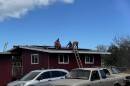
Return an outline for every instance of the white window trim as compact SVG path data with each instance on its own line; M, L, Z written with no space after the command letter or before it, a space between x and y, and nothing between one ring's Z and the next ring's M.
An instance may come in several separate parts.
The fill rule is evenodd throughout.
M85 64L94 64L94 56L89 56L85 56ZM88 58L89 57L89 62L86 62L86 58ZM93 61L91 62L90 63L90 58L93 58Z
M31 54L31 64L39 64L39 54ZM33 55L37 55L38 56L37 59L38 59L37 63L32 63L32 57Z
M69 55L67 53L68 57L68 62L64 62L64 54L59 54L58 59L58 63L61 64L69 64ZM60 62L60 55L63 55L63 62Z

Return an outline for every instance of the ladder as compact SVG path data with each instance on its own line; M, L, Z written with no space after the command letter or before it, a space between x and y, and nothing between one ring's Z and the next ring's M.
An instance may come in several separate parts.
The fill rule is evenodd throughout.
M76 45L73 47L73 51L76 58L77 63L79 68L83 68L83 67L79 54L77 50L77 46Z

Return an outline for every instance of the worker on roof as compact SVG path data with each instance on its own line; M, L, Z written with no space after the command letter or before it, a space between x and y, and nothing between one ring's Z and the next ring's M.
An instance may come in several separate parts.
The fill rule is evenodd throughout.
M61 44L60 43L59 38L55 41L54 46L56 49L60 49L61 48Z
M72 49L72 42L70 40L66 47L70 49Z
M78 49L78 41L74 41L73 44L73 48Z

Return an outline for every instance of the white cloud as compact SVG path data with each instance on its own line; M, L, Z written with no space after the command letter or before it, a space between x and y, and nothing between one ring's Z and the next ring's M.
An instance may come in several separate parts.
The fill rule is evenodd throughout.
M65 3L72 3L75 1L73 0L0 0L0 21L2 21L8 18L20 18L20 17L25 15L28 11L33 10L35 7L40 6L40 7L43 6L47 6L54 3L58 2Z

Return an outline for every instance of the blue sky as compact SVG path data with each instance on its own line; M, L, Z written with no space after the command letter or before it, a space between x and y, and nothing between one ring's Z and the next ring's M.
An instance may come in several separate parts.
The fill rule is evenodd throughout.
M4 46L4 43L8 42L7 50L13 47L13 45L48 45L53 46L54 42L57 38L59 38L62 46L66 46L69 41L75 41L75 40L79 41L79 46L80 48L84 48L95 49L96 46L100 44L107 45L111 43L114 36L121 35L129 35L130 33L130 1L128 0L39 0L41 1L36 4L37 3L33 3L38 0L28 0L31 1L26 3L25 4L26 0L0 0L0 40L1 38L0 45L0 51L2 51ZM7 4L8 7L6 7ZM5 5L6 8L4 8ZM8 2L11 1L13 2ZM15 2L17 3L12 3Z

